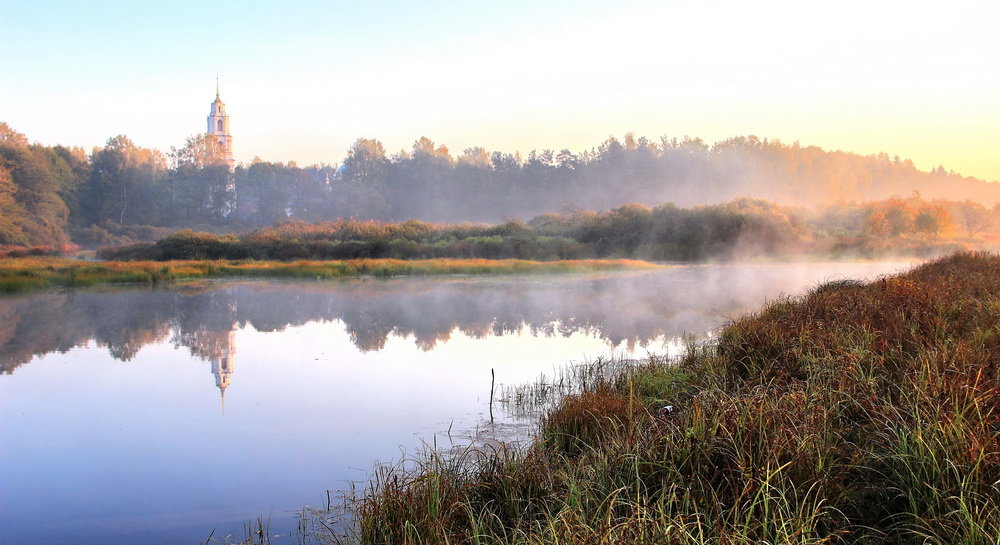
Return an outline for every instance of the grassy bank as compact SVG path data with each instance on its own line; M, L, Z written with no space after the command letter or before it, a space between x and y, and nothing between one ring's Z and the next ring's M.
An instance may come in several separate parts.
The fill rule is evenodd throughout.
M597 365L577 374L576 389L545 416L538 440L522 451L470 452L458 457L429 456L414 470L388 469L379 473L355 506L356 530L345 541L369 544L549 543L778 544L862 543L967 545L1000 544L1000 257L988 254L958 254L870 284L842 281L824 284L803 297L779 301L726 327L714 345L698 348L677 364L655 359L636 365ZM521 392L522 398L545 394L543 386Z
M386 277L408 275L501 274L589 272L611 270L654 268L658 265L636 260L570 260L542 262L510 259L502 260L470 259L437 259L408 261L392 259L363 259L324 261L303 261L285 262L269 261L187 260L183 261L87 262L72 259L48 257L0 259L0 292L16 292L59 286L83 286L107 283L133 283L155 285L190 279L237 277L308 278L331 279L364 276Z

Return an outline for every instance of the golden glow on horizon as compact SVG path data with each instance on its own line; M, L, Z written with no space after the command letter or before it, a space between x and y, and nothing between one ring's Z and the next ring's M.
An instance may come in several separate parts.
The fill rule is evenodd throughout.
M778 2L786 17L767 20L762 6L727 2L721 12L698 4L681 2L626 7L607 17L571 21L539 32L522 32L501 43L478 41L432 55L413 57L401 51L383 64L356 68L348 80L373 82L373 86L336 87L336 77L318 79L340 93L334 102L320 90L307 97L339 113L337 124L342 132L331 150L331 132L325 121L300 119L283 143L260 156L279 161L297 154L299 163L340 161L353 139L364 136L380 139L389 153L408 148L423 135L457 153L468 147L526 153L533 149L591 149L611 135L620 137L629 132L655 140L664 135L699 137L710 143L735 136L751 135L867 155L883 152L912 160L925 171L943 164L947 169L993 181L1000 181L1000 123L1000 76L984 70L979 58L952 57L941 50L940 40L949 39L956 48L965 34L989 31L985 22L962 15L950 20L937 10L898 10L896 6L850 2L836 10L824 10L822 25L809 8ZM342 105L377 101L380 115Z
M86 24L50 25L50 12L22 26L13 15L0 31L44 33L49 49L25 47L30 41L13 39L0 88L8 124L40 142L90 147L123 133L139 144L167 151L201 128L203 110L212 97L215 73L223 73L223 92L233 123L236 160L296 161L300 165L341 162L353 141L361 137L380 139L389 153L408 148L423 135L457 153L468 147L526 153L533 149L590 149L611 135L698 137L710 143L734 136L752 135L868 155L881 152L910 159L923 170L938 166L987 180L1000 181L1000 70L1000 37L993 28L1000 15L1000 4L984 0L964 0L927 6L905 2L848 0L833 5L777 0L715 2L624 0L618 3L517 2L498 11L493 4L394 6L372 12L365 6L312 4L229 13L223 6L200 6L197 19L178 9L148 15L144 21L181 17L174 25L121 27L91 45L106 49L83 56L72 35ZM205 28L203 21L226 22L212 28L228 46L206 57L203 47L180 40L166 50L137 32L145 28L167 38ZM85 17L126 17L99 2L78 15ZM315 32L302 22L336 14L334 27ZM285 26L268 36L248 29L277 21ZM111 47L129 37L132 48Z

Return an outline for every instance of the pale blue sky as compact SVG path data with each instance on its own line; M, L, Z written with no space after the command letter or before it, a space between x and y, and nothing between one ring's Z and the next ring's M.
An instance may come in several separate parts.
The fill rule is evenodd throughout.
M979 0L944 2L643 1L593 2L270 2L17 2L1 0L0 15L0 118L37 141L90 147L123 133L140 145L167 150L203 128L218 71L222 76L222 95L231 116L237 159L293 160L303 164L340 161L356 137L375 137L395 152L425 135L457 152L476 144L505 151L592 147L611 134L699 136L711 141L743 133L865 153L882 151L912 158L923 168L943 165L967 174L1000 181L1000 34L994 29L1000 13L996 3Z

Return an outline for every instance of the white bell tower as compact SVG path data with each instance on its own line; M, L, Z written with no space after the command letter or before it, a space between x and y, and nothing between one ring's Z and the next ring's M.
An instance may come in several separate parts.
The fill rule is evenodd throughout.
M225 161L231 171L234 167L235 163L232 152L232 137L230 133L229 121L229 117L226 113L225 104L221 101L219 93L219 81L217 76L217 84L215 101L211 104L210 113L207 119L207 133L217 138L218 143L224 152Z

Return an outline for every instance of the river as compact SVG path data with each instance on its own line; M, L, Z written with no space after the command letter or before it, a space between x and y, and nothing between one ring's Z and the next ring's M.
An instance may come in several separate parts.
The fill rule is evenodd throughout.
M396 461L427 443L460 443L477 434L508 440L527 434L531 424L497 407L494 422L489 418L492 371L499 386L525 383L568 364L607 356L632 357L676 351L683 336L704 337L727 320L783 295L796 295L827 280L872 277L909 268L910 262L874 263L740 264L675 266L653 271L534 276L361 279L334 282L220 281L183 283L165 289L111 288L49 291L0 299L0 544L196 544L214 536L240 535L243 524L260 516L269 520L272 535L292 532L297 511L307 505L318 507L354 482L363 482L376 462ZM293 537L274 537L272 543L295 543Z

